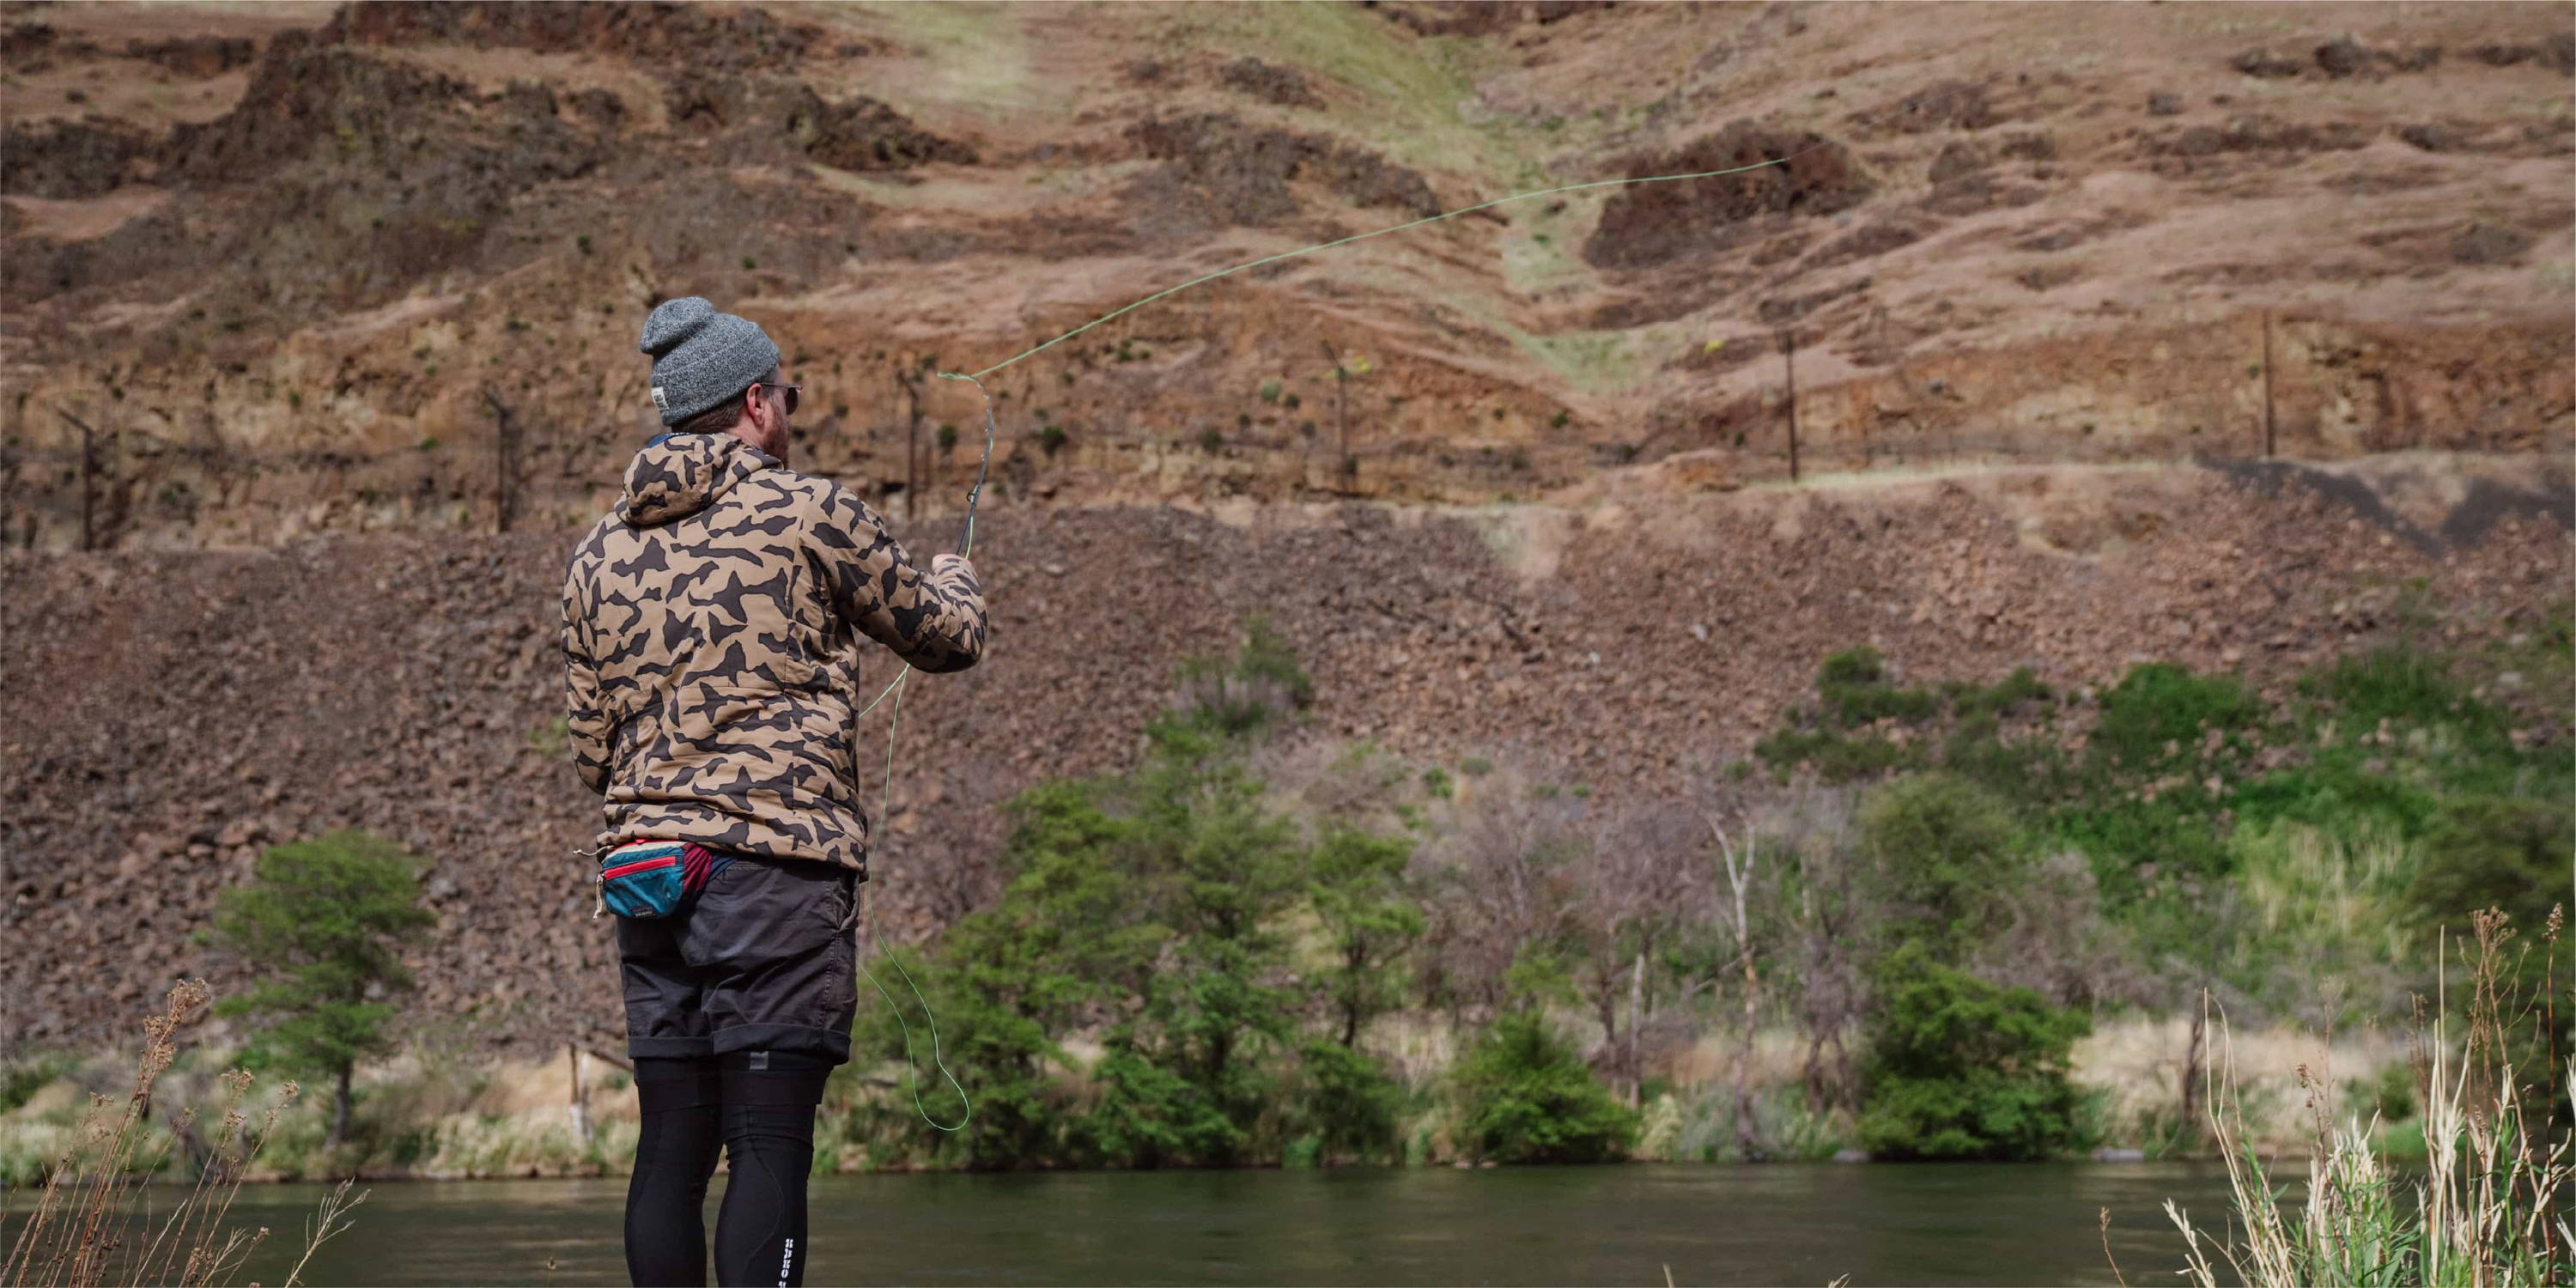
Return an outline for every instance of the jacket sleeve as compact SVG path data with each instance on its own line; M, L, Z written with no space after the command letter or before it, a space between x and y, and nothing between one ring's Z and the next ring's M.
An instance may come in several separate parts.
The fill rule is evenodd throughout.
M970 562L953 553L935 556L927 573L916 566L886 530L878 516L849 490L832 485L825 490L822 519L811 530L812 553L834 608L861 633L887 647L915 669L932 673L956 672L972 666L981 658L987 627L986 608Z
M588 616L587 600L582 591L580 567L577 563L567 579L563 595L563 619L561 639L567 678L567 739L577 774L585 787L595 794L606 793L610 768L608 745L609 721L599 702L598 675L583 639L582 625Z

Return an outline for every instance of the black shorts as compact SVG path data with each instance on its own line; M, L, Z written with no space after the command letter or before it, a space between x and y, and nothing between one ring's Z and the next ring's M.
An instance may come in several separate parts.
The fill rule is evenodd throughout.
M858 908L857 872L819 861L766 859L738 855L671 918L616 920L630 1057L694 1057L748 1050L792 1050L823 1054L836 1063L848 1061L855 1006L855 945Z

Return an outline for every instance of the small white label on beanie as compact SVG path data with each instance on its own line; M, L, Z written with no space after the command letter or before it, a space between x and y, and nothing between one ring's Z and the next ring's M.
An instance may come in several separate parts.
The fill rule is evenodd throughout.
M668 412L668 401L663 387L657 385L651 387L651 396L657 411Z

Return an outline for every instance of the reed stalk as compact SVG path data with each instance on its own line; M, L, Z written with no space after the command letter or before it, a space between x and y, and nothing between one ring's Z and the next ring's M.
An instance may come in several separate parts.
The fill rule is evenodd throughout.
M211 993L202 979L174 984L161 1010L144 1021L145 1043L125 1098L97 1095L49 1169L31 1210L0 1263L0 1283L38 1288L95 1288L108 1284L177 1284L187 1288L229 1283L271 1232L229 1225L229 1212L251 1165L271 1137L281 1114L300 1092L291 1080L255 1115L246 1106L253 1079L240 1069L223 1074L218 1136L177 1205L153 1228L144 1212L146 1183L167 1165L167 1153L147 1155L155 1090L178 1054L178 1034L204 1015ZM309 1229L305 1257L348 1225L346 1213L366 1196L348 1199L346 1182L323 1201L318 1222ZM198 1119L195 1106L170 1115L170 1137L186 1137ZM136 1249L128 1240L148 1227L151 1238Z
M2184 1278L2199 1288L2219 1288L2221 1265L2248 1288L2290 1288L2295 1285L2473 1286L2477 1288L2537 1288L2576 1279L2576 1235L2567 1206L2576 1198L2576 1158L2552 1111L2553 1087L2520 1082L2509 1034L2541 1008L2553 1007L2561 914L2555 909L2544 932L2543 998L2516 996L2521 953L2501 911L2478 913L2461 954L2468 973L2465 1024L2454 1048L2447 948L2430 1020L2419 1029L2418 1078L2428 1159L2420 1179L2402 1177L2373 1147L2378 1121L2332 1115L2325 1080L2307 1078L2316 1127L2304 1203L2287 1208L2247 1137L2221 1013L2223 1085L2210 1090L2210 1122L2229 1172L2233 1207L2225 1230L2203 1231L2170 1199L2164 1210L2186 1239ZM2549 1051L2545 1076L2576 1086L2576 1061Z

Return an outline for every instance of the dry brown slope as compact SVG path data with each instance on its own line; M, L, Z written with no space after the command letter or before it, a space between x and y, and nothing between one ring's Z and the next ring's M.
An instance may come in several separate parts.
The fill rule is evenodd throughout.
M932 508L953 507L972 464L973 402L934 382L913 426L897 368L984 365L1194 273L1515 189L1800 152L1786 171L1541 202L1330 252L1161 303L1005 372L999 506L1354 495L1464 502L1535 493L1679 450L1727 453L1738 477L1783 469L1777 336L1798 337L1806 454L1832 469L1965 458L2125 460L2255 452L2268 396L2281 453L2318 459L2407 446L2563 448L2570 432L2575 167L2562 9L2550 6L1526 6L1461 14L1416 7L1167 6L1100 19L1077 7L384 6L348 8L16 6L8 16L0 367L17 396L0 408L1 540L52 547L259 544L315 530L490 530L506 497L516 527L561 528L594 513L638 429L637 319L655 298L694 290L746 310L778 334L815 393L808 458L884 497L907 481L916 429ZM1367 360L1347 390L1329 378L1327 349ZM495 400L518 434L504 453Z

